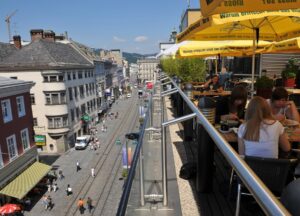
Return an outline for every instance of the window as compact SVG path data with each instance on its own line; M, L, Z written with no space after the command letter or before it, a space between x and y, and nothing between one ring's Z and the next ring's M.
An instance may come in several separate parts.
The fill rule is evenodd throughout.
M74 91L75 99L77 100L78 99L77 88L78 87L74 87Z
M50 93L45 93L46 103L48 105L52 105L65 104L66 102L66 97L65 92L52 92Z
M43 78L44 78L44 82L63 82L64 80L64 75L44 75Z
M23 147L24 150L28 149L30 146L29 137L28 128L27 128L21 131L21 139Z
M76 72L74 70L73 75L73 80L77 79L76 78Z
M49 76L49 82L57 82L57 76Z
M3 161L2 152L0 148L0 167L1 169L4 165Z
M79 118L80 112L79 107L76 107L76 114L77 120Z
M38 126L38 123L37 118L33 118L33 126Z
M81 110L82 114L85 114L86 112L86 105L84 104L81 105Z
M4 123L11 121L12 121L13 117L12 118L12 113L10 101L11 100L8 99L1 101L2 112L3 118Z
M84 86L82 84L80 87L79 85L80 95L81 98L84 97Z
M68 80L71 80L71 72L68 72L67 74Z
M48 128L52 129L61 128L68 127L68 116L56 116L54 117L48 117Z
M35 105L35 95L34 94L30 94L30 99L31 105Z
M69 100L72 101L73 99L73 95L72 88L68 88L69 96Z
M22 96L18 96L20 97L16 97L17 104L18 114L19 117L25 116L26 112L25 112L24 97Z
M64 76L63 75L59 75L58 77L58 81L61 82L65 81L64 80Z
M17 79L17 77L15 76L13 76L9 78L13 79Z
M17 156L17 152L16 139L15 135L11 135L13 136L7 137L6 141L7 141L8 152L10 160L12 160L16 158Z
M75 116L74 109L72 109L70 110L71 116L71 121L74 121L75 120Z
M89 84L86 84L85 86L86 92L87 97L89 94Z
M83 77L82 71L79 71L78 74L78 79L82 79Z
M88 72L86 70L85 72L85 78L89 77L88 76Z

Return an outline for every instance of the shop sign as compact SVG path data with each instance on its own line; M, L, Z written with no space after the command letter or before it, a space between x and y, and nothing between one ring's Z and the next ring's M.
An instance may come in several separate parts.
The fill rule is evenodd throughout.
M35 135L34 138L35 144L38 146L42 146L46 145L46 136L44 135Z

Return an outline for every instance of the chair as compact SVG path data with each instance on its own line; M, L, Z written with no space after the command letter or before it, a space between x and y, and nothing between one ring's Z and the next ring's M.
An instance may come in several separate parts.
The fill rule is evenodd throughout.
M299 206L300 200L300 179L297 179L290 183L289 183L283 191L280 199L282 203L286 208L292 215L299 215L300 213L300 204Z
M297 159L279 159L265 158L257 157L245 156L245 161L267 187L277 196L281 194L286 184L288 176L290 173L291 168L297 161ZM252 195L248 192L242 192L242 181L238 181L238 186L236 206L236 211L235 215L239 216L241 195Z

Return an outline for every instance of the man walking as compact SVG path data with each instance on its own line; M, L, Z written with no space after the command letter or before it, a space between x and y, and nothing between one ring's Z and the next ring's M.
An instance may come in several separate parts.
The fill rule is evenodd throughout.
M68 196L72 193L72 189L68 183L66 191L67 196Z
M92 200L89 196L87 199L87 204L89 212L90 214L91 212L93 207L92 204Z
M91 176L94 177L95 177L95 169L93 168L91 168Z
M80 164L78 160L76 163L76 172L78 172L81 168L80 169Z
M81 215L82 214L84 213L84 202L82 198L79 198L79 200L77 204L78 207Z

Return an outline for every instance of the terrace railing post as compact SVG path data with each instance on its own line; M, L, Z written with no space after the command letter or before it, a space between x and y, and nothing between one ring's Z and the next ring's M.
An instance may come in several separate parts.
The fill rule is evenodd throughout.
M184 141L192 141L193 139L193 119L189 120L183 122L184 132ZM188 114L192 113L192 112L186 103L184 103L183 106L183 113L184 115L188 115Z
M178 92L177 95L177 116L179 117L183 116L183 100L180 94Z
M212 191L213 186L212 181L213 183L213 172L214 150L214 143L207 132L201 124L198 124L197 138L198 142L197 149L198 156L197 163L197 171L196 188L198 192L203 193L208 193Z
M140 198L141 206L144 206L145 205L144 188L144 170L143 163L144 165L143 160L144 160L143 155L143 147L141 146L140 154L139 159L140 176Z
M168 205L167 180L167 161L166 144L166 127L164 126L161 127L162 133L162 142L161 140L162 146L162 180L163 198L163 205L166 206Z

